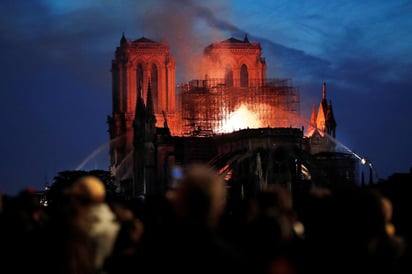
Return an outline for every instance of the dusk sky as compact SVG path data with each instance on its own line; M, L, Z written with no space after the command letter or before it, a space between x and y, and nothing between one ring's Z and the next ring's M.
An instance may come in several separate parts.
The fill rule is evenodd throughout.
M311 105L320 103L323 81L327 83L327 98L332 101L337 126L336 137L341 149L370 159L379 178L384 179L396 172L408 172L412 165L411 149L412 87L412 1L317 1L215 0L211 1L169 0L1 0L0 7L1 76L0 81L0 123L2 127L0 141L0 192L12 195L29 186L40 189L60 171L79 169L108 169L109 162L108 149L109 140L107 118L112 113L111 96L111 62L123 31L128 39L134 40L143 36L156 41L168 42L177 64L176 84L196 78L192 65L206 45L233 37L241 40L247 32L250 41L261 43L269 78L290 78L300 93L300 113L303 119L310 120Z

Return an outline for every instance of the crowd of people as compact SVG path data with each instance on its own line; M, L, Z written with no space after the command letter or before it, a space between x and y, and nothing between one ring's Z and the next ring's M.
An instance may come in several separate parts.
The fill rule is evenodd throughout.
M376 189L353 186L330 188L313 187L298 196L294 196L282 186L269 184L248 199L228 200L227 187L224 180L217 172L207 165L193 165L187 167L181 180L162 196L133 201L109 198L102 180L93 175L83 175L63 190L58 200L50 201L47 207L41 204L33 191L26 189L16 196L4 199L0 214L1 266L3 273L84 274L169 273L236 273L281 274L323 273L404 274L412 272L409 240L398 234L392 220L393 205L390 199Z

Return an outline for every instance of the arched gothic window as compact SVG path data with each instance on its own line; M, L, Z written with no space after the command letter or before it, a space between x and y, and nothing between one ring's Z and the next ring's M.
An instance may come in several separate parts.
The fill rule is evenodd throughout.
M137 66L136 73L136 81L137 95L139 95L140 91L143 90L143 69L142 64L139 63ZM140 95L143 96L143 94Z
M243 87L248 87L249 83L247 82L249 82L248 75L248 70L246 65L244 63L241 67L240 74L240 86Z
M151 88L153 100L154 108L155 112L158 112L158 70L156 65L154 64L152 64L151 71Z
M232 87L233 85L233 72L232 68L230 64L229 63L226 67L225 72L225 85L228 87Z

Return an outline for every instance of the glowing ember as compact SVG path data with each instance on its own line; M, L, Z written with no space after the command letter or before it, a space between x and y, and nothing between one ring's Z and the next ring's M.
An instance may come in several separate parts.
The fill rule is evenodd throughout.
M225 133L232 132L236 130L250 128L258 128L262 126L259 118L256 113L250 111L243 103L239 108L230 114L229 119L225 122L220 131L221 132Z

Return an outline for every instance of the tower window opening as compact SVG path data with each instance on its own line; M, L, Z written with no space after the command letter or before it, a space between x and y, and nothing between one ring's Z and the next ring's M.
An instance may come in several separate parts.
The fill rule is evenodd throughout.
M248 75L248 70L246 65L244 63L241 67L240 74L240 86L243 87L248 87L249 83L247 82L249 82Z
M227 65L226 67L225 74L225 85L228 87L232 87L233 85L233 71L231 65Z
M142 64L139 63L137 66L136 75L136 83L137 93L139 96L139 93L142 89L143 91L143 69ZM143 94L142 95L143 97Z
M156 65L154 64L152 64L151 73L151 86L152 96L154 107L155 112L158 112L158 70Z

